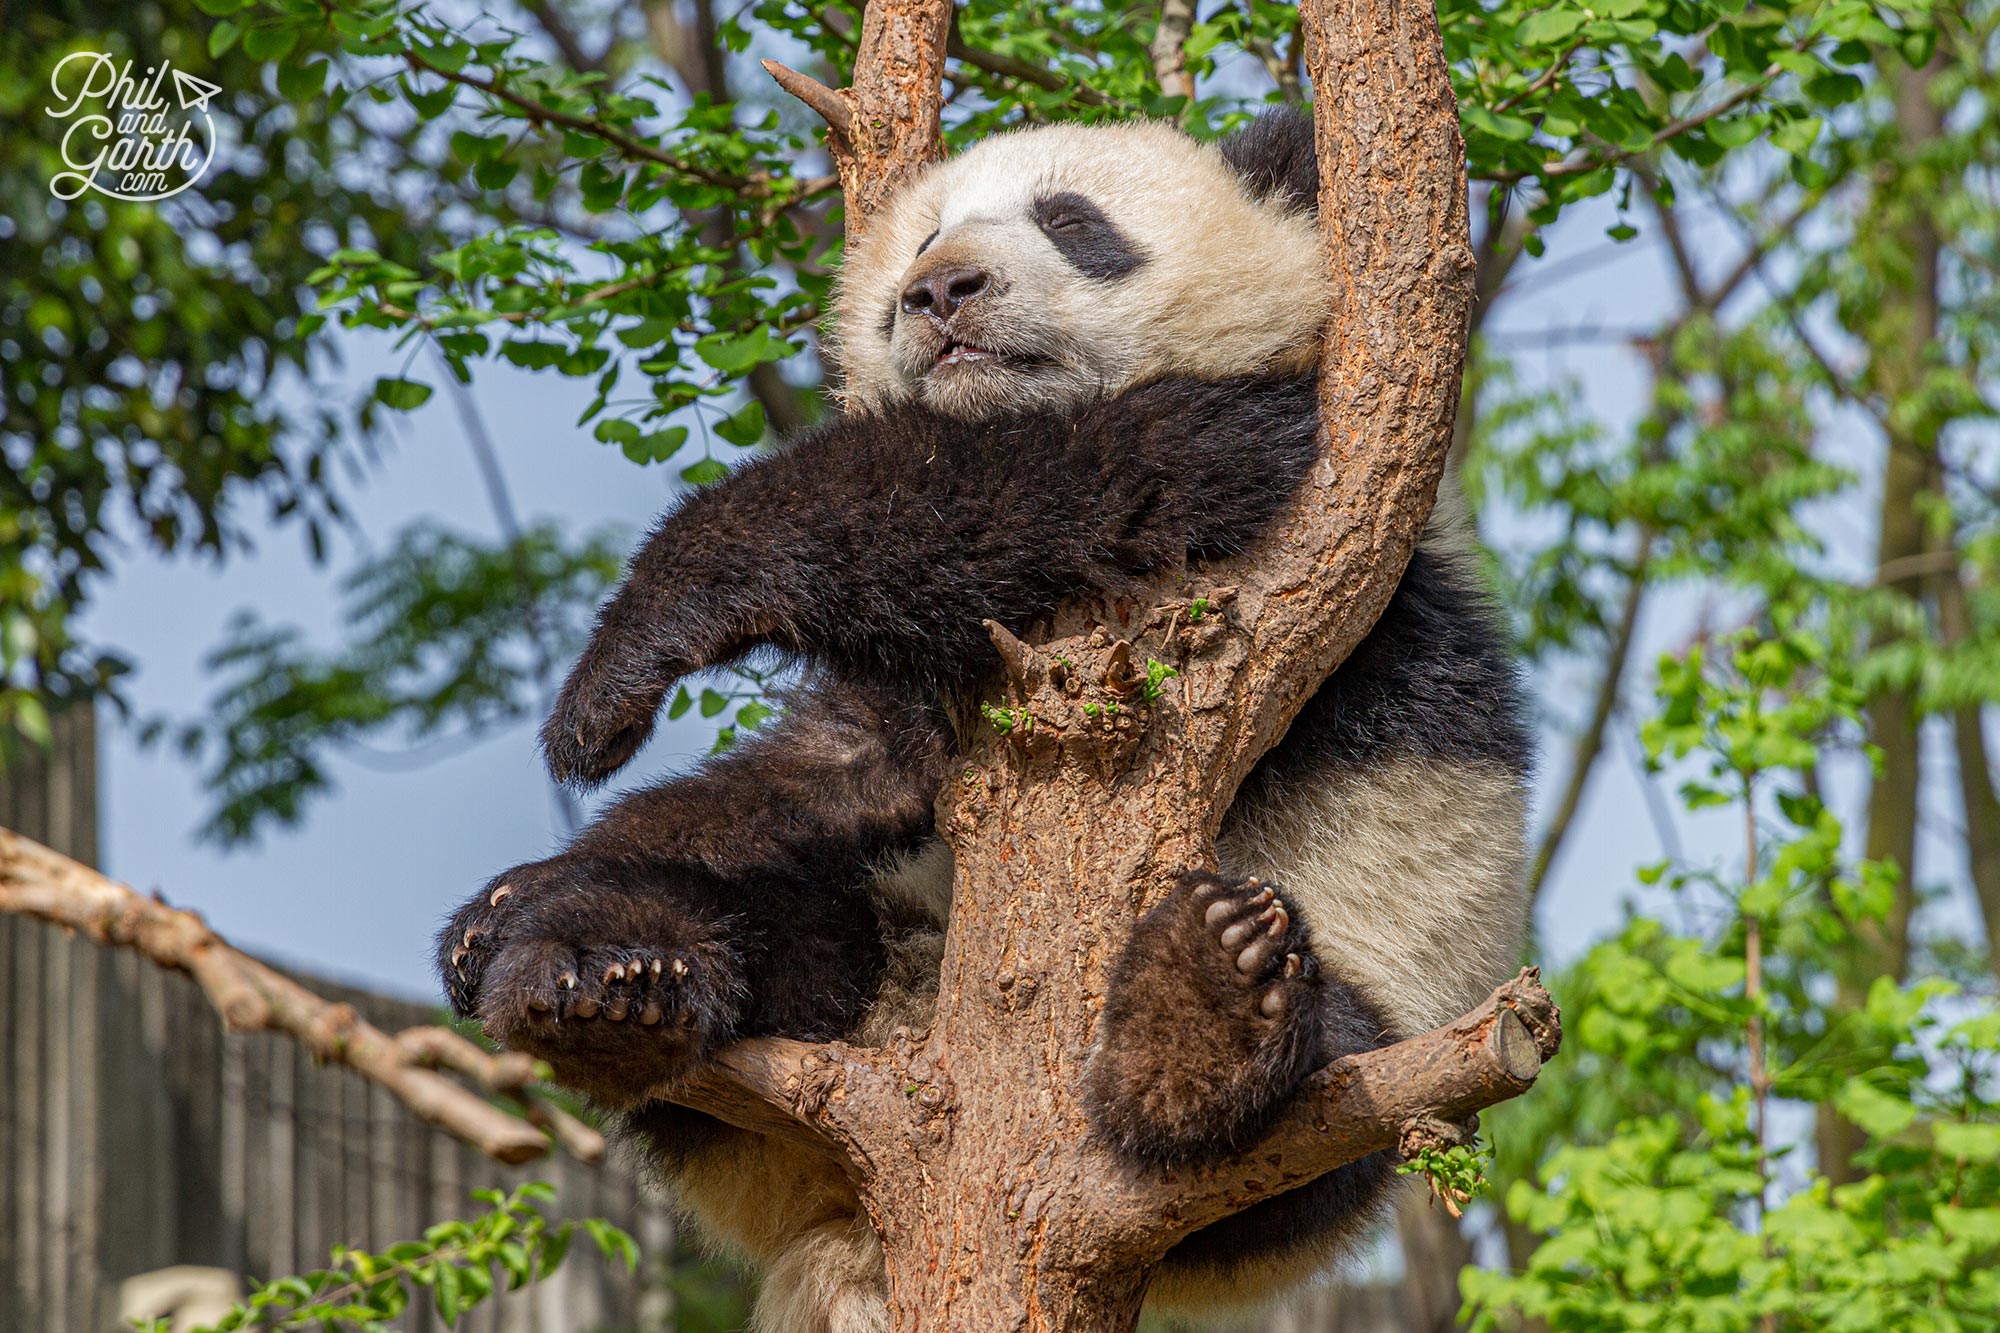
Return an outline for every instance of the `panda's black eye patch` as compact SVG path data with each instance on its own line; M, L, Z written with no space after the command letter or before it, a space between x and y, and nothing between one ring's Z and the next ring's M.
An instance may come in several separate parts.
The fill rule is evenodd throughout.
M1088 198L1070 191L1041 196L1032 206L1035 221L1063 257L1082 274L1095 279L1112 280L1126 276L1145 262L1145 253Z

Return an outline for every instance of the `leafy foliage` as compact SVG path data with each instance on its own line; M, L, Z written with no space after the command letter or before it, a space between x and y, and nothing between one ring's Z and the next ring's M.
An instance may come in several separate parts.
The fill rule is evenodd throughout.
M444 1221L426 1229L421 1239L402 1242L379 1253L337 1246L327 1269L266 1282L223 1320L197 1333L233 1333L237 1330L383 1330L405 1315L418 1292L426 1292L447 1327L500 1291L515 1291L549 1277L565 1260L579 1226L607 1261L621 1262L629 1272L638 1266L637 1244L622 1230L600 1219L551 1223L542 1210L555 1199L553 1187L533 1181L509 1193L479 1190L473 1196L487 1211L466 1221ZM146 1333L168 1333L167 1320L155 1320L139 1326Z
M1543 1238L1519 1273L1466 1272L1474 1329L1511 1328L1522 1315L1572 1330L1973 1330L2000 1326L2000 1012L1944 981L1876 978L1860 1008L1841 1006L1832 970L1855 930L1889 911L1895 869L1843 857L1841 824L1806 784L1818 735L1859 721L1858 696L1811 636L1794 628L1770 637L1751 633L1661 664L1660 711L1645 731L1655 759L1684 759L1692 773L1681 794L1689 807L1733 803L1751 823L1741 877L1665 864L1649 876L1670 886L1682 918L1709 924L1680 934L1644 918L1592 949L1559 988L1576 1014L1550 1088L1495 1115L1502 1140L1547 1142L1551 1149L1531 1165L1517 1159L1505 1206L1514 1222ZM1855 1179L1839 1184L1774 1136L1779 1115L1825 1101L1868 1134Z
M221 683L200 720L176 729L182 751L205 762L204 782L216 800L202 833L225 844L244 841L265 821L296 823L309 802L332 786L321 752L329 743L350 747L384 738L421 747L477 736L500 722L540 714L556 663L580 648L587 631L584 615L618 576L624 542L607 532L570 548L551 524L529 529L516 542L486 544L432 525L419 524L342 580L344 647L331 655L314 651L295 628L270 626L246 613L238 617L227 640L207 660Z

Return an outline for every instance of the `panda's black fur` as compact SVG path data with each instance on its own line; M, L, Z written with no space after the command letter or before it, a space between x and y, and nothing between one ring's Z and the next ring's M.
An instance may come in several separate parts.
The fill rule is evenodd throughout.
M440 935L439 963L452 1003L502 1041L550 1060L561 1078L616 1108L709 1222L772 1273L760 1326L778 1333L876 1333L881 1308L867 1230L840 1186L732 1128L639 1094L693 1068L721 1044L746 1035L854 1036L894 1006L917 1009L936 976L901 942L935 930L937 911L884 892L884 867L937 859L932 806L952 758L951 714L996 666L983 620L1024 632L1066 599L1109 592L1169 566L1247 549L1282 508L1316 458L1317 413L1309 347L1267 373L1153 376L1087 401L942 409L899 390L866 394L817 430L689 498L659 524L632 562L543 732L551 771L564 780L600 782L637 751L677 678L765 647L808 664L783 716L693 772L621 798L557 857L502 873ZM1519 902L1510 888L1529 747L1513 665L1463 556L1440 540L1420 548L1381 620L1245 782L1224 831L1224 876L1194 875L1138 926L1114 974L1085 1092L1097 1129L1137 1161L1173 1163L1227 1150L1251 1138L1309 1071L1336 1055L1398 1038L1490 984L1513 952ZM1194 1235L1171 1254L1155 1292L1182 1305L1250 1297L1319 1266L1372 1215L1391 1173L1378 1155ZM1235 186L1272 226L1313 206L1317 187L1309 120L1283 112L1259 119L1220 150ZM1080 282L1144 282L1162 239L1128 235L1090 199L1041 194L1032 219ZM1453 930L1476 937L1456 977L1398 980L1402 929L1440 934L1457 906L1450 856L1493 845ZM741 1218L721 1196L750 1171L796 1187L797 1221ZM1400 926L1398 866L1436 881ZM913 288L880 337L926 315L931 290ZM886 264L917 264L919 218ZM1247 866L1275 875L1273 891L1242 879ZM1444 958L1427 934L1406 956ZM1213 171L1190 145L1186 171ZM1083 219L1050 229L1051 211Z

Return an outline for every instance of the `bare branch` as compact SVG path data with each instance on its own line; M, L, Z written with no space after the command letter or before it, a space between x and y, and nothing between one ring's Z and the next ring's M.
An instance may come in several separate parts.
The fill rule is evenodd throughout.
M1192 101L1194 97L1194 81L1187 72L1185 47L1195 19L1195 8L1192 0L1162 0L1156 33L1148 49L1162 95L1182 97Z
M1192 1173L1174 1187L1172 1198L1190 1229L1292 1189L1373 1152L1404 1147L1413 1132L1420 1136L1439 1124L1455 1124L1527 1090L1561 1045L1560 1015L1535 969L1527 967L1464 1017L1428 1033L1380 1049L1338 1059L1311 1077L1259 1143L1224 1163Z
M765 59L759 63L783 90L803 103L821 117L832 133L845 143L850 139L850 110L840 93L812 78L796 71L775 60Z
M580 73L604 73L609 49L594 56L588 52L567 20L549 0L522 0L523 7L535 20L569 66Z
M1652 534L1642 527L1639 536L1639 546L1616 624L1612 628L1590 715L1577 735L1563 792L1538 843L1527 880L1527 896L1532 909L1569 832L1603 748L1607 726L1615 713L1639 615L1648 589L1647 576Z
M873 0L865 9L850 88L835 91L819 85L792 90L840 132L830 144L846 200L847 240L857 241L875 207L909 176L942 152L940 124L946 40L954 9L949 0ZM844 115L832 107L835 100L844 108Z
M320 1060L343 1064L386 1090L423 1119L496 1160L516 1164L546 1155L550 1141L534 1124L508 1113L436 1070L449 1069L526 1106L575 1156L593 1161L603 1156L603 1138L556 1106L540 1102L529 1086L537 1073L534 1062L519 1054L488 1052L446 1029L426 1026L392 1036L361 1019L351 1006L328 1001L272 968L230 947L196 915L141 896L86 866L8 830L0 829L0 911L37 918L84 934L99 944L131 949L160 966L192 975L231 1030L280 1032L295 1038Z

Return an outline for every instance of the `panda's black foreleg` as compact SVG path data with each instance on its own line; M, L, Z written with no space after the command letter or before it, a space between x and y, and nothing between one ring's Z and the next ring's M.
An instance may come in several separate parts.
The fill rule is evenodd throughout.
M1238 1148L1256 1135L1303 1078L1328 1057L1330 1040L1351 1039L1372 1017L1346 1011L1366 1006L1320 967L1307 930L1275 886L1193 873L1138 924L1115 969L1086 1079L1087 1104L1097 1130L1135 1158L1162 1164L1201 1159Z
M542 734L550 770L559 780L596 783L618 770L644 742L674 681L767 645L913 698L957 693L998 665L983 623L991 619L1019 633L1072 597L1110 590L1190 555L1208 557L1243 550L1282 507L1316 456L1313 384L1308 378L1277 381L1157 382L1072 415L1025 414L984 422L957 421L911 406L835 419L791 446L691 495L641 546L564 686Z

